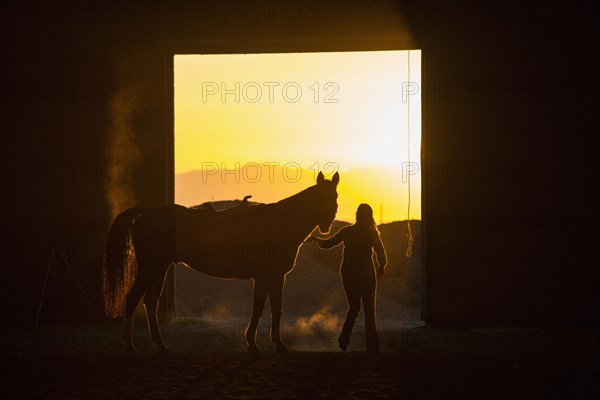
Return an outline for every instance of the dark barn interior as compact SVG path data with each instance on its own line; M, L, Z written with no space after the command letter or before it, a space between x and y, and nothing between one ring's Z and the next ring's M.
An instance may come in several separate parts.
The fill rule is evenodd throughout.
M6 327L34 327L52 247L59 244L98 317L102 319L102 254L105 234L115 213L131 206L164 204L172 201L173 158L172 54L183 52L225 53L421 49L423 56L422 166L423 170L423 319L432 329L478 327L566 327L595 326L599 321L599 275L595 256L599 222L594 140L598 100L597 62L591 58L597 47L597 29L591 12L583 6L453 2L431 1L235 1L155 1L16 3L4 7L3 119L4 181L2 237L5 273L1 283L3 321ZM59 256L49 281L40 318L41 324L92 322L97 319Z

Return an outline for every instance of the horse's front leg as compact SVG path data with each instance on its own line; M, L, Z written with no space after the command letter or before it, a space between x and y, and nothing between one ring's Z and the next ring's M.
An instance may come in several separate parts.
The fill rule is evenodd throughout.
M253 353L259 351L255 341L256 337L256 332L260 318L261 318L268 291L267 283L264 278L254 278L254 289L252 311L251 319L245 333L246 341L248 346L247 351Z
M282 341L280 335L280 323L282 311L282 296L285 279L285 275L279 275L272 277L269 283L269 295L272 321L271 334L271 340L275 346L277 352L286 352L287 350Z

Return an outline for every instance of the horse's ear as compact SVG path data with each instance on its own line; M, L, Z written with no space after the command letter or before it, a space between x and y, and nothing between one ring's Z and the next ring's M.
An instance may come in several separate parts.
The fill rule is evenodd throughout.
M320 171L317 177L317 184L322 184L325 180L324 174L321 172Z
M333 175L332 180L332 181L336 186L339 182L339 173L337 172Z

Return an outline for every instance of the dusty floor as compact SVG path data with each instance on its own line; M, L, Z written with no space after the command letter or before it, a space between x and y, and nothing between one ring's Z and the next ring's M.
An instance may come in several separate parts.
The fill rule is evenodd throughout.
M497 399L600 398L600 329L592 327L529 328L436 329L420 326L380 324L382 354L365 354L361 329L357 329L349 350L345 354L336 348L335 328L317 327L301 330L294 326L284 327L284 337L290 350L288 354L275 354L267 339L267 325L260 326L258 343L263 351L255 355L246 353L241 335L244 325L243 321L204 322L192 319L164 325L163 334L172 352L166 355L156 355L143 325L136 326L138 355L123 354L117 325L91 326L43 326L36 332L30 328L4 328L1 335L3 365L1 398L6 399L36 399L49 398L72 399L146 399L169 398L235 399L407 399L424 398Z

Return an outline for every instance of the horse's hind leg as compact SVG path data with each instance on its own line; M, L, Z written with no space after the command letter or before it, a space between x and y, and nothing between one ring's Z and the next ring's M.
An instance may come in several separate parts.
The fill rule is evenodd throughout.
M282 311L282 300L283 288L285 279L285 275L278 275L271 278L269 282L269 296L270 302L272 323L271 332L271 340L275 346L277 352L286 352L287 350L282 341L280 335L280 322Z
M125 312L122 337L125 344L127 352L135 352L136 350L133 344L133 333L134 313L141 298L144 294L144 282L137 277L126 297Z
M254 278L254 288L252 312L251 318L248 326L246 330L245 335L248 347L247 350L252 353L259 351L255 341L256 336L256 332L260 318L261 318L268 291L268 287L264 279L258 278Z
M145 310L146 312L151 339L158 348L158 352L167 352L168 348L163 341L158 322L157 313L159 301L163 289L166 270L162 274L156 276L154 282L151 283L148 290L145 295L144 302Z

